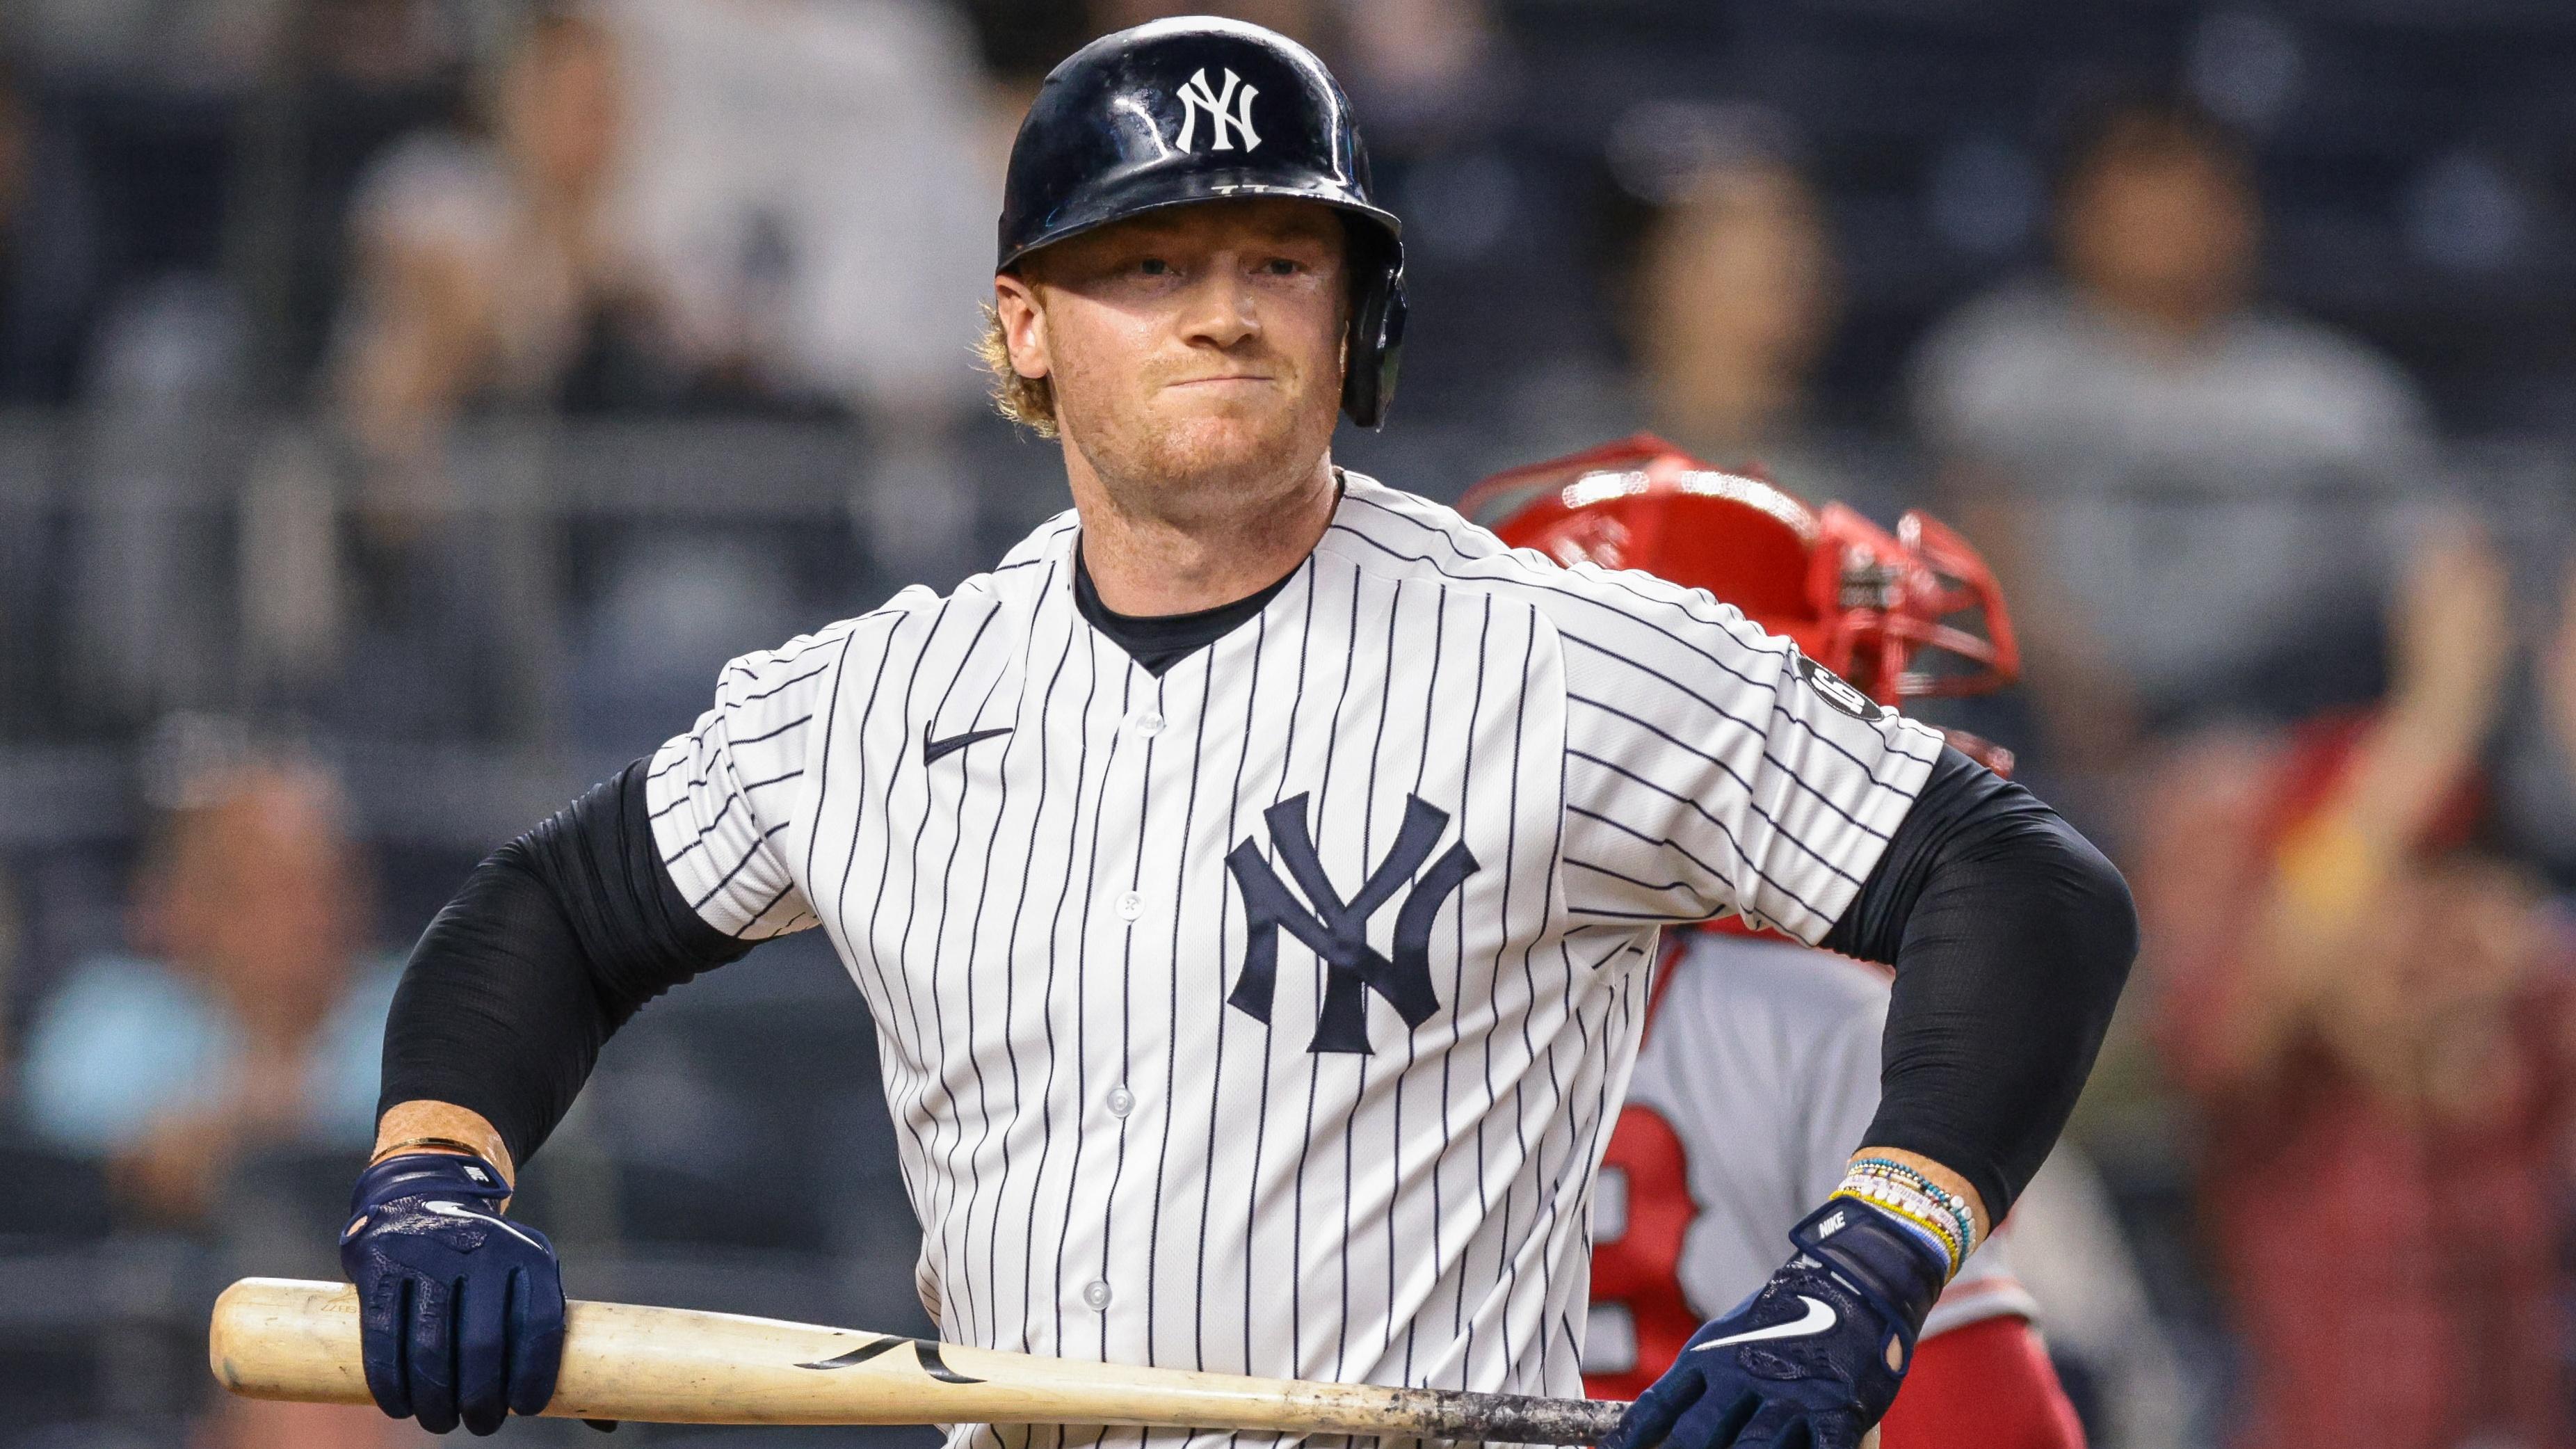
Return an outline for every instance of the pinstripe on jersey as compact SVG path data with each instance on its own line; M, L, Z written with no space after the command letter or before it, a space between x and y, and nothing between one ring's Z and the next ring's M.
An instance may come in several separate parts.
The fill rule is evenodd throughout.
M1307 564L1252 621L1154 678L1080 618L1069 586L1076 522L1065 514L947 597L910 589L881 609L728 666L713 710L657 757L648 793L671 876L713 926L750 939L821 924L874 1012L907 1185L925 1231L919 1281L946 1338L1000 1348L1272 1375L1574 1394L1587 1279L1589 1187L1635 1051L1653 931L1737 907L1813 941L1849 900L1928 771L1939 737L1907 722L1846 714L1795 676L1791 650L1700 593L1513 553L1442 507L1347 474L1343 502ZM1291 928L1252 930L1240 880L1270 875ZM1276 943L1266 1025L1251 1004L1255 939Z

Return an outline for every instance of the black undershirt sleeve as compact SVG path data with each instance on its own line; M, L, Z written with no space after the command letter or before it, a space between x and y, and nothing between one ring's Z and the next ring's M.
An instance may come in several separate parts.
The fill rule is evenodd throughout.
M2119 872L2086 839L2027 791L1946 746L1927 783L1852 904L1821 944L1830 950L1894 966L1896 975L1883 1043L1881 1104L1863 1144L1917 1152L1959 1172L1976 1187L1993 1220L2000 1221L2054 1144L2090 1071L2138 946L2135 909Z
M737 959L754 944L725 935L698 918L661 863L644 797L649 761L639 760L482 862L416 945L394 996L386 1027L379 1111L406 1100L429 1099L471 1108L493 1123L516 1161L526 1163L569 1109L608 1037L654 996L704 971Z

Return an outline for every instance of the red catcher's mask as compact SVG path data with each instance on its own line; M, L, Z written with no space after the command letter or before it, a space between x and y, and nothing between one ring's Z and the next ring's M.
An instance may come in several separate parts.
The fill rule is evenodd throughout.
M1793 639L1802 652L1885 705L1908 699L1988 693L2018 678L2018 651L1999 587L1982 557L1960 535L1919 509L1906 512L1893 535L1839 502L1816 509L1758 477L1718 470L1651 434L1641 433L1601 447L1499 473L1468 490L1458 509L1512 546L1535 549L1561 563L1643 571L1733 604L1758 626Z

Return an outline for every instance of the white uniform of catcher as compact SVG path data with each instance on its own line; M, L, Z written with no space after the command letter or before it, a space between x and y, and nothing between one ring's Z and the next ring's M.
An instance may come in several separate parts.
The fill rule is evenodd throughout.
M1629 1083L1659 926L1737 911L1812 943L1849 903L1928 773L1941 737L1872 705L1702 593L1510 550L1445 508L1346 473L1343 501L1316 550L1254 620L1153 677L1081 618L1071 589L1077 522L1064 514L945 598L912 588L878 610L728 666L713 710L659 753L647 794L670 875L711 925L750 939L821 925L874 1013L908 1189L924 1229L920 1286L947 1340L1052 1355L1268 1375L1565 1395L1579 1394L1595 1168Z
M1881 1046L1892 974L1883 967L1770 939L1694 929L1669 943L1628 1094L1595 1193L1596 1278L1583 1368L1597 1397L1631 1397L1659 1376L1691 1333L1759 1289L1777 1267L1791 1226L1838 1188L1880 1102ZM1920 1333L1926 1339L1997 1316L2034 1317L2037 1307L2008 1264L2009 1228L1982 1241L1936 1302Z

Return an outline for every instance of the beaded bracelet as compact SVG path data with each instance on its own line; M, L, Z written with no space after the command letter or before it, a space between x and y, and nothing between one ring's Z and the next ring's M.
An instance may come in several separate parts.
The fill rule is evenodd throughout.
M1923 1199L1940 1212L1954 1230L1953 1236L1960 1246L1962 1258L1974 1248L1976 1240L1974 1217L1965 1200L1918 1171L1903 1164L1881 1159L1864 1159L1852 1164L1851 1176L1901 1185L1906 1191Z
M1965 1198L1943 1186L1918 1169L1904 1163L1884 1158L1870 1157L1855 1160L1848 1171L1856 1175L1885 1177L1906 1183L1938 1204L1956 1226L1958 1240L1962 1246L1961 1259L1974 1249L1977 1239L1974 1212Z
M1962 1199L1903 1164L1871 1159L1854 1163L1836 1194L1867 1202L1906 1223L1932 1242L1947 1260L1949 1276L1955 1276L1977 1244L1973 1218Z
M1963 1259L1961 1246L1939 1208L1930 1199L1886 1180L1848 1179L1833 1196L1867 1203L1924 1239L1945 1262L1944 1280L1955 1275Z

